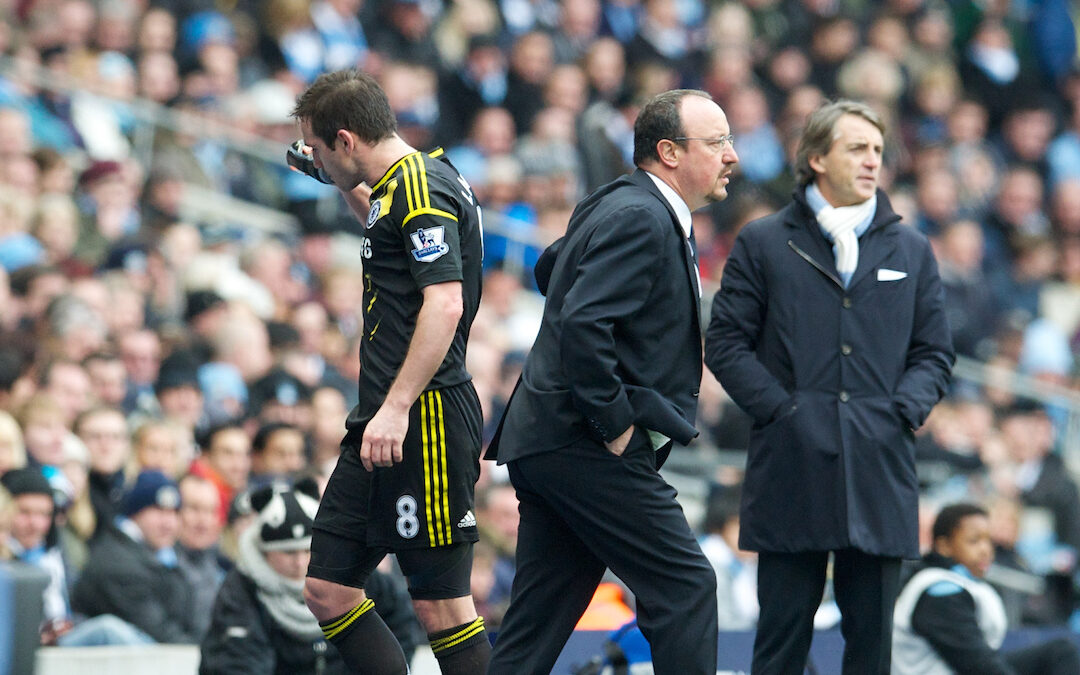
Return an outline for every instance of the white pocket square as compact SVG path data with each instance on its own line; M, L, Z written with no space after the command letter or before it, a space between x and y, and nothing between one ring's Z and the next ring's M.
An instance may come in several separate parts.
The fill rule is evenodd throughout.
M895 281L903 279L908 276L906 272L884 268L880 268L877 273L877 281Z

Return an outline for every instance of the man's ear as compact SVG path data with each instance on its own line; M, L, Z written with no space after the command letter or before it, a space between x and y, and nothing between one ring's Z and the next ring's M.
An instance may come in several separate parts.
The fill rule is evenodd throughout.
M818 174L825 174L825 169L821 155L812 155L807 158L810 167Z
M661 139L657 145L657 152L660 162L669 168L673 168L677 166L679 161L677 150L677 143L668 139Z
M356 144L356 138L348 131L344 129L338 129L335 136L337 143L341 145L342 148L348 151L353 150Z

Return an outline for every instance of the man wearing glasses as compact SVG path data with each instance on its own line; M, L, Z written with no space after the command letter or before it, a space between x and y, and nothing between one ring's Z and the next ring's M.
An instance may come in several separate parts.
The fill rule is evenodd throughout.
M636 596L639 626L650 643L657 675L714 675L717 661L717 616L714 573L698 545L671 488L658 472L674 440L685 445L697 435L694 425L702 359L699 314L700 289L690 212L725 198L731 172L738 161L725 113L704 91L678 90L660 94L643 107L635 124L635 172L598 189L577 206L565 236L546 250L537 265L537 281L547 297L542 326L487 457L507 465L520 502L517 567L511 598L488 672L493 675L548 674L607 568L620 577Z

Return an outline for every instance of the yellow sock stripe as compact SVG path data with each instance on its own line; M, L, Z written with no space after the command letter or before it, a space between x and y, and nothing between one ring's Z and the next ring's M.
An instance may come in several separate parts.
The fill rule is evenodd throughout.
M484 631L484 621L482 617L478 617L463 629L452 635L432 641L430 645L433 653L437 653L457 645L467 640Z
M428 397L430 432L432 440L432 461L431 470L433 477L433 487L432 497L435 520L435 527L437 535L437 542L432 540L431 545L446 545L447 532L445 531L444 518L441 496L445 491L445 483L439 469L441 462L442 440L439 434L436 407L436 392L430 391Z
M430 458L431 440L429 436L428 410L426 403L426 394L422 394L420 398L421 427L424 469L424 479L425 491L424 500L429 539L429 544L434 545L435 538L433 513L432 508L432 478L430 468Z
M446 528L446 544L451 543L454 524L450 522L449 495L448 485L447 452L443 407L441 391L436 391L437 413L439 428L441 471L443 489L442 493L443 503L443 511Z
M336 621L330 624L321 627L325 638L328 640L339 634L355 621L355 620L374 607L374 601L368 598Z

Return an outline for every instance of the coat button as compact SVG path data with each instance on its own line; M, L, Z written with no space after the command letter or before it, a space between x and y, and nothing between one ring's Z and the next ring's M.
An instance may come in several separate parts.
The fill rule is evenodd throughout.
M848 297L844 297L842 301L842 304L843 308L848 309L846 308L851 308L852 304L852 300Z
M841 347L841 353L846 356L846 355L850 355L852 351L852 349L851 345L847 344L843 344Z
M850 396L848 392L846 391L841 391L839 394L839 400L844 403L848 402L850 400Z

